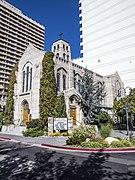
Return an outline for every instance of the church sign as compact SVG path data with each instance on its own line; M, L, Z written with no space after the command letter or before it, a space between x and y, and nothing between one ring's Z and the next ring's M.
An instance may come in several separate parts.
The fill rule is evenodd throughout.
M54 118L54 131L62 131L60 130L64 131L62 130L68 130L68 122L67 118Z

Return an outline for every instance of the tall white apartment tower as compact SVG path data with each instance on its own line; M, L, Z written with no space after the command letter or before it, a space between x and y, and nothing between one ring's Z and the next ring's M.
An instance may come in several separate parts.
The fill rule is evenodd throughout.
M80 28L81 36L80 34L81 42L81 52L83 59L83 63L80 59L80 63L87 65L87 67L93 71L102 75L108 75L117 71L125 85L125 86L135 87L135 0L79 0L80 6L79 8L80 12Z
M6 91L6 87L9 83L9 79L11 71L16 62L19 61L19 60L29 43L31 43L40 50L44 50L44 34L45 30L44 26L41 25L24 15L20 10L3 0L0 0L0 104L2 107L4 102L4 98Z

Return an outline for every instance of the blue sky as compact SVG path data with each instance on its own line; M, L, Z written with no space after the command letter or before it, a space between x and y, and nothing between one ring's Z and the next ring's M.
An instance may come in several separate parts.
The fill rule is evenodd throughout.
M5 0L16 7L22 11L23 13L37 22L41 24L46 27L45 34L45 50L50 52L52 43L58 39L59 39L59 36L60 32L63 32L63 39L69 42L69 43L71 47L72 54L72 58L75 58L80 56L80 44L79 19L79 0Z

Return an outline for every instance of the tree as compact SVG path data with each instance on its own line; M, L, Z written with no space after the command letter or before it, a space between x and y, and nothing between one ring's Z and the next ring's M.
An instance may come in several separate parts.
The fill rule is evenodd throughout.
M57 100L55 110L55 117L67 117L66 108L64 95L63 91L60 95L60 96L57 97Z
M14 111L14 98L13 100L14 92L14 85L16 82L16 75L15 73L18 69L18 62L14 67L11 73L10 80L8 88L7 97L6 105L4 115L4 120L5 118L4 123L7 124L11 124L13 123Z
M103 111L99 112L99 113L96 119L97 124L100 128L101 125L111 125L112 123L112 119L108 113L104 111Z
M104 89L104 85L100 82L94 82L93 75L89 70L85 69L84 76L83 75L82 80L79 84L79 91L81 96L78 101L84 114L84 121L87 125L88 124L94 123L98 114L99 113L102 106L101 104L103 99L104 99L105 95Z
M42 64L42 76L40 82L40 97L39 104L40 118L40 122L39 122L44 129L44 126L47 126L48 121L48 117L53 117L55 114L55 106L57 98L56 89L56 83L54 71L54 65L53 56L54 56L52 52L46 52L43 59Z
M129 95L125 96L126 97L120 98L118 101L115 97L114 101L113 110L114 108L115 115L121 119L122 123L126 120L126 106L127 102L129 106L128 112L131 120L131 117L134 122L133 122L135 125L135 88L132 89L130 89L130 91Z

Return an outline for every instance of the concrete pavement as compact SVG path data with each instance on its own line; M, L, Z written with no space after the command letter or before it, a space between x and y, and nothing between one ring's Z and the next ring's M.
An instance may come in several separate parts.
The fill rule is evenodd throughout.
M127 148L107 148L103 149L99 148L82 148L66 146L66 139L67 141L68 137L61 136L53 137L43 136L37 137L31 138L33 137L28 137L13 135L8 134L4 134L0 132L0 140L8 140L22 142L31 145L36 145L43 146L47 148L51 148L59 150L73 151L86 152L100 152L104 153L109 152L109 153L128 152L135 152L135 147ZM127 137L126 132L127 131L122 131L114 130L116 131L112 131L111 136L116 137L123 137L123 138ZM134 134L135 136L135 131Z

